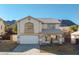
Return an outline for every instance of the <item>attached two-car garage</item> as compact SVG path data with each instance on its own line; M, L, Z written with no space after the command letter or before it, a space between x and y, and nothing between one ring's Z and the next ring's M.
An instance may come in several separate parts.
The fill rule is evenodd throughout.
M22 35L18 37L18 43L23 44L39 44L39 40L38 36L34 35Z

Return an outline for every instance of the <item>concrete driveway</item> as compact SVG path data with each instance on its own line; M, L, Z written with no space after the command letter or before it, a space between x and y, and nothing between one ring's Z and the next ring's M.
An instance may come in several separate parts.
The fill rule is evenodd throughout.
M46 52L48 53L40 53L40 45L34 44L21 44L19 45L14 49L12 53L7 53L10 54L21 54L34 55L49 55L53 53L50 53Z
M39 45L35 44L21 44L17 46L13 51L14 52L25 52L32 49L39 49L40 48Z

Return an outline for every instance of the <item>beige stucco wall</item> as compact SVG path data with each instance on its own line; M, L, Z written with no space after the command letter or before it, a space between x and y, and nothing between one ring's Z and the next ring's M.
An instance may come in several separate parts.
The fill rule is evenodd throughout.
M47 29L48 27L48 25L46 24L42 24L42 29Z
M0 35L5 33L5 26L3 21L0 21ZM2 29L1 27L2 25Z
M10 40L15 41L13 42L17 42L17 34L14 34L10 36Z
M25 23L30 22L34 24L34 33L38 33L42 31L42 24L38 21L31 18L29 21L27 17L26 19L20 21L20 23L19 21L17 25L18 29L18 35L24 34L24 27Z
M57 30L58 28L59 30L60 25L61 24L57 24L55 25Z

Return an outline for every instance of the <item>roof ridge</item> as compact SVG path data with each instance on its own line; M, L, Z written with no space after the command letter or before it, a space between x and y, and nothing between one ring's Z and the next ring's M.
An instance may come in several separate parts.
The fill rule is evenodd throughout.
M59 19L51 18L37 18L30 16L26 16L28 17L25 17L19 20L18 22L26 18L32 18L39 21L43 23L60 23ZM53 20L52 21L52 19L53 19ZM50 22L50 20L51 20L51 21Z
M58 19L56 18L36 18L39 19Z

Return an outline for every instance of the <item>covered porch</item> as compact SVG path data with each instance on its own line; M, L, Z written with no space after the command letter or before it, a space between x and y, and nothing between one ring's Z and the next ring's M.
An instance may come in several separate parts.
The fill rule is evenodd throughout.
M40 42L40 44L48 44L51 43L49 44L55 43L62 44L64 41L63 32L59 29L46 29L42 30L42 31L39 36Z

